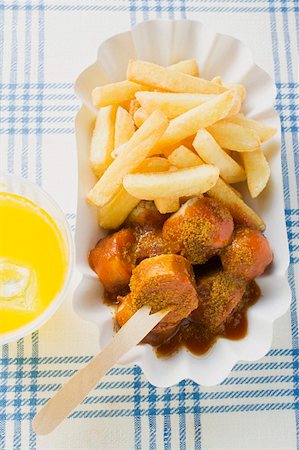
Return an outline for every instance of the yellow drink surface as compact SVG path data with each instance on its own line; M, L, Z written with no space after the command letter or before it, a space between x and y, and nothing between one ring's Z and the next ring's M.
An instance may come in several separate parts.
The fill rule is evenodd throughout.
M0 261L7 261L20 267L30 268L34 274L35 285L34 296L31 307L27 309L19 309L12 306L6 307L2 297L0 304L0 334L9 332L27 324L41 314L62 288L66 275L68 260L65 244L61 233L55 222L43 209L24 197L0 191ZM0 284L6 276L10 276L10 271L1 271L0 278Z

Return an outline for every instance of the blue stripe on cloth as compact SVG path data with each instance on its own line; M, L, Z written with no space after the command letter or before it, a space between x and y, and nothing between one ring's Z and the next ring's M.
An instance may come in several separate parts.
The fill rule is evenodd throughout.
M38 84L40 85L44 83L44 62L45 40L45 15L43 6L43 0L39 0L39 5L40 7L38 15L38 69L37 76ZM31 379L31 397L33 401L31 405L30 413L31 421L36 412L36 405L35 407L37 388L37 376L38 368L37 364L38 350L39 332L37 331L32 334L32 349L33 363L31 368L32 372ZM38 185L42 186L42 135L41 133L36 136L36 153L35 176L35 180ZM42 117L43 99L43 87L38 87L38 93L40 97L37 102L37 106L41 109L37 115L37 123L38 127ZM30 423L30 433L29 438L30 444L30 448L36 449L36 435L32 428L32 423Z
M43 97L44 91L42 87L38 87L39 95L39 99L37 103L40 109L40 113L36 116L36 120L37 130L38 131L36 141L36 168L35 180L38 185L42 185L42 136L43 132L41 128L42 119L43 111ZM40 8L39 11L39 18L38 41L38 72L37 77L39 86L41 86L44 82L44 58L45 36L45 21L44 4L43 0L40 0L39 3Z
M292 264L289 269L289 281L292 292L291 314L292 332L292 345L295 350L298 350L298 325L296 301L296 295L294 279L294 270ZM275 12L271 12L270 16L272 36L272 43L275 63L274 68L276 82L281 80L280 60L278 54L278 38ZM285 135L284 137L285 131L282 129L282 167L284 187L284 195L286 208L290 210L290 192L286 150ZM298 405L298 388L299 384L298 375L298 358L295 351L293 358L293 373L294 395L296 400L295 405L296 409ZM285 50L288 55L289 51L289 34L286 26L287 18L284 18L285 13L283 15L285 42ZM299 418L298 411L295 410L296 428L297 450L299 447ZM287 71L288 81L293 83L293 79L289 64L288 62Z
M133 26L136 24L136 11L135 0L129 0L130 19L130 23L132 27Z
M25 50L24 73L24 78L26 87L24 90L24 94L29 96L30 82L31 60L31 33L32 13L30 10L26 10L25 15ZM21 157L22 159L21 176L27 178L28 176L28 135L22 135L22 153ZM30 117L30 113L29 115L30 108L27 108L27 110L24 110L22 116L24 126L27 127L29 123ZM30 4L30 0L27 0L26 4Z
M192 12L211 13L261 13L284 12L287 8L289 12L298 12L299 8L296 0L287 2L290 4L287 7L279 4L281 2L273 2L270 0L270 5L260 6L253 6L260 0L247 0L246 2L248 6L242 6L239 0L235 0L236 6L232 5L233 1L228 5L224 3L220 6L218 0L218 5L212 7L210 3L217 2L217 0L210 1L209 6L205 6L205 2L196 0L190 1L190 0L186 2L186 11L192 13ZM72 5L62 4L54 4L50 2L43 5L36 5L32 4L28 6L23 4L17 7L20 10L36 10L41 11L76 12L99 12L103 11L110 12L125 12L134 10L136 12L144 12L144 5L136 5L132 6L124 4L113 4L111 1L107 0L101 4L76 4ZM0 9L11 10L17 9L12 5L8 3L0 3ZM150 3L146 10L149 12L155 12L157 8L156 4ZM163 12L169 12L169 6L162 4L159 9ZM194 6L190 4L194 2Z
M292 265L289 271L289 282L292 290L293 298L291 305L292 329L292 344L295 349L299 350L298 333L298 315L296 293L294 268ZM288 19L288 11L283 11L283 23L285 48L287 63L288 81L294 82L294 75L293 64L291 55L289 26ZM291 124L292 144L294 156L295 168L296 191L297 195L295 197L299 199L298 181L299 166L298 151L299 153L298 144L298 128L295 127L296 119L292 114L291 119L292 123ZM298 377L299 361L298 354L293 356L294 370L294 393L296 405L295 413L296 423L297 449L299 448L299 413L298 409L299 389L299 381ZM291 252L298 255L298 246L291 248Z
M37 384L39 367L38 364L38 339L39 337L38 330L31 335L32 353L32 359L30 373L30 416L31 420L35 415L36 413L37 397L37 392L38 388ZM33 430L31 422L30 425L30 432L29 439L30 449L36 449L36 434Z
M163 433L164 443L164 449L166 450L170 450L171 448L171 417L170 419L171 411L171 388L165 388L163 397L164 401L163 415L164 417L164 429Z
M156 414L156 406L157 400L156 391L157 391L156 387L149 383L148 385L149 393L148 399L149 405L149 412L148 410L149 418L149 449L152 450L156 450L157 446L156 441L157 423Z
M2 386L5 387L7 386L8 378L8 372L9 348L7 344L2 346L2 358L4 362L4 367L2 371L1 370L2 376ZM5 449L6 443L6 421L0 419L0 449ZM7 398L6 397L6 391L7 390L3 391L0 390L0 401L3 406L6 407Z
M161 0L155 0L156 6L155 4L156 18L161 18L162 16Z
M299 156L298 133L299 129L298 127L299 117L295 114L290 115L292 139L294 157L295 165L295 178L297 191L297 199L299 199L299 182L298 178L299 172ZM288 12L284 10L283 15L283 26L285 45L286 58L287 62L288 79L290 82L294 82L294 70L291 52L291 48L288 16ZM294 105L298 111L299 109L299 103ZM290 105L294 103L294 100L290 98Z
M169 13L169 19L174 19L174 13L175 9L174 7L173 0L168 0L168 10L167 10Z
M138 366L134 366L134 409L132 413L134 416L135 439L135 450L141 450L142 448L142 440L141 417L141 398L140 394L141 390L141 370Z
M23 381L23 367L22 363L19 358L22 358L24 355L24 340L20 339L17 343L17 355L18 361L16 374L15 379L16 387L14 399L14 408L15 414L14 425L13 442L13 446L14 450L21 450L22 436L21 416L22 410L21 406L22 406Z
M185 409L185 405L186 391L185 393L186 380L182 380L179 384L179 411L180 409L179 416L179 432L180 450L186 450L186 422Z
M186 19L187 18L186 15L186 0L181 0L180 3L180 10L182 19Z
M141 0L142 4L143 20L145 21L149 19L148 6L148 1L146 0Z
M195 450L201 450L201 413L203 412L200 403L200 386L199 386L194 383L193 399L194 405L194 446ZM187 409L186 412L187 414Z
M11 48L10 75L10 82L12 86L16 83L17 79L17 29L18 9L14 8L12 13L12 17L11 40L12 41ZM8 141L8 148L7 171L10 173L14 173L14 148L15 138L14 133L10 133ZM14 121L15 119L14 109L15 105L15 88L12 87L10 90L10 98L11 116ZM17 1L13 4L17 7Z

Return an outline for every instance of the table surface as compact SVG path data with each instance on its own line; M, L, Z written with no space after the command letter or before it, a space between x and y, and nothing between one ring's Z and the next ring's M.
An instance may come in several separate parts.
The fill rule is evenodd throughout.
M282 124L282 159L284 182L285 210L291 260L289 278L293 296L290 312L275 322L272 349L262 360L250 363L238 363L229 377L220 386L205 388L187 380L167 389L156 388L148 383L138 367L114 368L88 397L51 436L37 437L32 431L31 420L39 407L49 399L61 384L97 352L97 330L74 314L70 295L54 317L38 331L15 343L0 348L0 450L69 449L192 449L217 450L250 449L293 450L299 447L299 371L298 315L297 311L299 248L298 174L299 170L298 125L298 88L296 50L298 42L298 0L267 1L263 0L228 1L206 0L91 0L85 1L65 0L0 1L0 170L25 177L44 187L61 205L73 229L75 225L76 195L76 147L74 131L74 118L80 106L73 89L73 82L81 71L95 60L98 45L106 38L143 20L158 18L200 20L221 33L229 34L242 40L252 49L255 61L275 78L278 93L275 107L280 113Z

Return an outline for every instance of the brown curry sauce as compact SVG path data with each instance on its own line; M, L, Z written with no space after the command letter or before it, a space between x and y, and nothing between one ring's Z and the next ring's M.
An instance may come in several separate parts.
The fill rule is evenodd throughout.
M228 318L217 330L211 330L199 323L194 321L190 318L184 319L181 323L176 333L159 346L155 348L158 357L166 357L170 356L176 352L182 347L184 347L193 354L198 355L204 355L213 346L219 337L234 340L238 340L244 338L247 333L248 324L247 319L247 309L257 301L261 294L260 288L255 281L251 281L248 285L247 289L241 301ZM104 303L111 306L118 305L117 295L113 295L105 291L104 299ZM147 342L150 342L147 336Z

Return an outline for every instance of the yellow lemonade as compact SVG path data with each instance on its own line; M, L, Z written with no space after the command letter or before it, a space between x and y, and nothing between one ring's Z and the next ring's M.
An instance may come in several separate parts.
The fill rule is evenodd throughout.
M7 333L27 324L39 316L59 292L63 285L67 273L68 257L65 244L60 230L48 213L31 201L21 196L5 192L0 192L0 334Z

